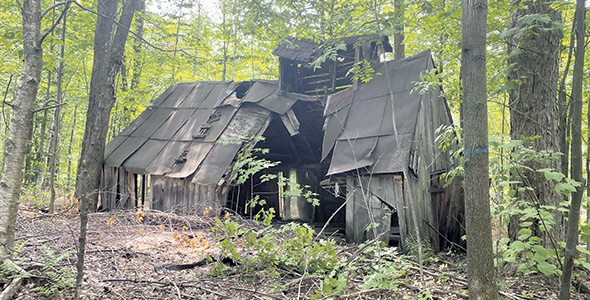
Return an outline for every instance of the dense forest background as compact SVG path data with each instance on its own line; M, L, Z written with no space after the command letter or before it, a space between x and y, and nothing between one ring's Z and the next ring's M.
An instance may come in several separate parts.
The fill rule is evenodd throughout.
M565 245L565 214L571 195L579 195L581 203L577 268L589 272L590 227L589 222L590 188L583 184L590 173L590 118L587 68L590 63L582 51L588 41L586 28L576 37L574 18L576 3L569 1L518 1L490 0L487 4L486 52L487 104L490 168L490 197L495 254L502 259L495 264L517 263L518 272L526 274L537 273L549 276L561 276L561 252ZM452 142L462 145L463 121L462 2L458 0L373 1L359 0L277 0L182 0L154 1L136 0L135 15L128 28L120 24L129 34L114 82L115 101L107 124L106 143L114 137L168 87L176 82L263 79L278 79L278 59L271 53L285 37L292 36L326 42L323 59L328 59L342 37L367 34L388 35L395 48L387 59L407 57L427 49L432 51L437 69L425 75L421 86L441 86L454 116L458 138ZM22 201L38 208L51 210L54 202L66 203L73 197L85 132L93 66L96 62L95 28L100 10L97 1L59 2L42 0L41 32L47 34L42 41L43 59L38 93L35 101L24 168ZM25 55L23 44L23 5L31 1L1 0L0 5L0 88L2 100L0 119L0 148L5 148ZM463 174L462 168L457 168L448 178ZM447 132L441 129L441 138L455 138ZM530 93L521 87L534 87Z

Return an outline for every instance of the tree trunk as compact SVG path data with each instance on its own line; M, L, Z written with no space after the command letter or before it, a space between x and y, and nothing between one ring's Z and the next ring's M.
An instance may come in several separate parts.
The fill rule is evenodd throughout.
M561 30L551 29L552 23L536 23L534 29L526 28L529 24L522 24L521 17L530 14L547 14L553 22L559 22L561 18L560 13L550 7L551 2L546 0L530 1L523 2L515 0L511 3L516 6L523 4L523 8L516 9L511 15L511 28L519 28L524 31L512 37L509 41L509 52L519 51L511 61L515 66L510 79L519 82L510 93L509 98L511 120L511 138L525 141L525 145L533 147L536 151L547 150L559 151L558 126L559 115L556 100L559 75L559 47L562 36ZM523 172L524 180L533 190L516 194L518 198L535 205L551 205L557 207L564 197L555 191L554 182L546 179L543 173L535 171L542 168L552 168L561 172L560 161L555 161L548 164L532 161L522 162L533 170ZM563 213L556 210L551 212L556 222L551 231L552 238L547 232L540 229L541 224L535 222L531 227L533 235L543 238L544 244L554 246L556 240L563 240L565 229L565 221ZM520 228L519 216L514 216L511 220L509 227L509 233L512 240L516 239Z
M394 45L395 59L401 59L405 58L405 46L403 42L405 38L404 29L405 15L404 17L405 7L404 0L395 0L394 3Z
M61 106L56 106L54 113L54 123L53 136L50 153L50 161L49 165L50 171L49 175L50 201L49 213L54 213L54 207L56 194L55 185L56 170L59 164L59 151L58 147L61 128ZM56 101L58 105L62 103L63 99L63 91L62 91L64 60L65 45L66 23L67 16L64 13L63 19L61 36L60 55L60 59L58 62L56 78Z
M86 240L86 230L88 219L88 211L97 211L99 186L105 147L106 136L108 129L110 113L115 101L115 82L121 65L130 26L137 6L137 0L126 0L123 5L117 28L114 21L117 15L119 0L98 0L98 13L94 41L94 60L90 85L89 99L85 130L78 167L76 189L75 193L80 202L80 227L75 295L75 299L79 299L79 292L83 278L84 261Z
M583 74L585 50L585 0L577 0L574 20L575 26L576 42L572 92L573 96L573 103L571 112L573 117L572 127L571 156L572 179L583 183L582 136L582 115L583 105L582 101L583 93ZM565 300L570 299L570 285L573 269L576 246L578 243L578 224L580 216L580 210L584 189L584 183L576 189L573 194L569 210L566 246L560 287L559 300Z
M469 288L469 299L497 299L497 290L493 260L489 190L489 172L486 81L486 32L487 0L463 0L463 43L462 56L464 116L464 162L465 212L467 243L467 254L468 264L467 268Z
M89 200L89 211L95 211L97 207L99 182L104 154L106 136L108 129L110 113L115 101L115 83L121 64L130 25L137 5L135 0L127 0L124 4L121 15L118 22L120 26L115 30L114 19L116 15L119 0L100 0L98 6L98 13L94 45L94 61L90 84L89 100L84 137L83 139L76 186L76 198ZM110 16L110 18L101 16Z
M72 170L72 155L73 145L74 135L76 127L77 115L78 105L76 104L74 108L73 117L72 116L73 121L72 128L71 128L69 141L68 148L68 166L67 170L68 182L68 189L69 189L74 178Z
M13 109L13 113L9 135L5 143L3 172L0 181L0 261L10 258L13 246L16 220L23 173L23 166L28 140L28 134L32 125L33 109L38 90L42 67L42 49L40 40L41 20L41 0L23 0L22 5L23 27L23 46L24 58L22 74Z

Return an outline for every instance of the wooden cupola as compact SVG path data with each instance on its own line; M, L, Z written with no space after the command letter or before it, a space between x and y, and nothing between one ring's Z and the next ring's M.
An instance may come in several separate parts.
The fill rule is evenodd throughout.
M362 35L337 39L328 43L317 43L309 39L300 39L289 37L279 44L273 54L279 57L279 90L285 92L290 92L315 96L323 96L331 94L353 85L352 74L350 70L354 67L355 63L364 60L373 63L380 60L381 55L385 52L393 52L387 36L367 35ZM314 67L314 63L326 52L331 52L337 56L335 60L330 57Z

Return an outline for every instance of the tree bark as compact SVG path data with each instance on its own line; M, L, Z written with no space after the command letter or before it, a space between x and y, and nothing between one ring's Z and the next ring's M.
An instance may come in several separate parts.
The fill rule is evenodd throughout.
M572 179L583 183L582 139L583 81L584 58L585 54L585 0L577 0L574 20L575 24L576 42L572 92L573 96L573 103L571 112L573 117L572 126L571 159ZM578 242L578 224L580 216L580 210L584 189L584 183L575 190L577 191L573 193L568 216L568 223L565 253L560 286L559 300L565 300L570 299L570 285L573 269L576 246Z
M559 151L558 124L559 115L556 101L559 76L559 61L560 57L559 48L562 36L561 29L551 29L553 23L561 20L561 14L550 7L551 1L544 0L532 1L513 0L512 4L516 6L523 5L511 14L511 28L517 28L522 30L509 40L509 52L517 54L511 61L515 66L509 78L518 83L509 95L509 101L511 120L511 138L525 141L525 145L530 146L538 151L547 150ZM556 192L554 182L546 179L543 173L535 171L542 168L552 168L561 172L560 162L556 161L546 164L534 161L522 162L533 170L523 171L522 175L533 190L516 194L518 198L536 205L551 205L557 207L564 198ZM555 224L550 232L553 238L540 228L541 224L536 223L531 226L534 235L543 238L545 246L553 246L555 240L563 240L565 231L565 221L563 213L555 210L551 213L555 220ZM529 14L546 14L551 18L551 22L547 23L535 22L536 28L527 28L530 24L523 24L521 17ZM516 240L520 227L519 216L514 216L509 225L509 234L512 239Z
M401 59L405 58L405 49L404 38L405 40L404 28L405 16L404 18L405 6L404 0L394 0L394 23L395 21L394 30L394 45L395 59Z
M469 299L497 299L497 288L495 280L495 271L493 262L490 207L489 190L489 168L488 145L486 76L486 34L487 0L463 0L462 67L463 76L464 126L464 162L465 211L467 242L467 254L468 264L467 268L469 288Z
M28 140L28 134L32 125L33 109L38 90L43 62L42 58L41 35L41 5L40 0L23 0L22 5L23 27L23 42L24 60L21 78L13 108L13 113L9 135L5 143L3 172L0 181L0 260L4 261L10 257L14 244L14 237L19 197L22 184L23 166Z
M90 84L89 100L84 137L83 139L80 160L78 166L76 189L76 196L79 200L83 198L89 201L89 211L97 210L99 181L103 162L106 137L111 110L115 101L115 83L121 64L129 29L137 4L137 0L128 0L124 3L118 23L120 25L116 28L114 20L116 16L119 0L100 0L98 4L98 13L94 45L94 61Z
M61 128L61 106L56 106L54 113L54 120L53 137L51 145L49 165L50 171L49 175L50 201L49 213L53 213L56 195L55 182L57 168L59 164L59 151L58 147ZM61 33L60 58L58 62L56 78L56 100L57 104L61 104L63 100L63 75L65 47L66 21L67 17L64 13Z
M138 6L137 0L126 0L123 4L117 25L114 21L117 15L119 0L98 0L98 13L94 41L94 60L90 84L89 101L84 135L78 169L75 195L79 199L80 207L80 227L75 295L75 299L79 299L79 293L83 278L84 261L86 240L86 233L88 218L88 211L97 211L99 186L110 114L112 108L115 101L115 82L120 69L130 26L135 12Z

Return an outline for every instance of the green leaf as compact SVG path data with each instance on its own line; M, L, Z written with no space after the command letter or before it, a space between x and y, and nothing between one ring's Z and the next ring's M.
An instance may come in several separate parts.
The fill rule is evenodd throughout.
M558 182L560 182L565 176L563 173L559 172L555 172L553 169L549 168L543 168L545 169L540 169L536 171L543 173L546 179L549 180L554 180Z
M537 265L537 269L546 276L554 275L557 270L557 267L556 267L553 265L546 262L542 262Z

